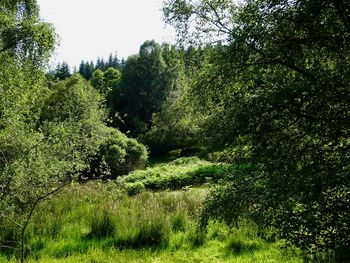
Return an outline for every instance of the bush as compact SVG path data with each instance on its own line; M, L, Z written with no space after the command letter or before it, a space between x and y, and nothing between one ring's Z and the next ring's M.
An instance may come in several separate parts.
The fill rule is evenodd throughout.
M109 179L114 179L121 175L126 174L136 169L139 169L144 167L148 159L148 155L147 148L143 145L139 143L134 139L128 138L127 136L116 129L112 128L105 128L101 135L104 141L101 145L99 151L92 159L90 169L84 173L85 178L102 177Z

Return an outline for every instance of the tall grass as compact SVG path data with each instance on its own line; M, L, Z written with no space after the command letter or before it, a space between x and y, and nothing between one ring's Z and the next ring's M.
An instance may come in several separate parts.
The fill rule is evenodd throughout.
M130 196L113 182L105 183L94 182L83 185L73 185L40 205L28 229L27 242L30 245L28 262L156 262L256 262L269 258L277 260L259 262L301 262L298 255L283 256L283 250L279 248L279 244L269 244L259 238L253 226L247 225L239 230L231 229L223 222L211 222L207 232L198 231L197 221L202 201L208 191L204 189L193 189L188 191L154 192L143 191L136 195ZM9 253L6 257L0 253L0 262L15 262ZM247 261L254 257L257 261Z

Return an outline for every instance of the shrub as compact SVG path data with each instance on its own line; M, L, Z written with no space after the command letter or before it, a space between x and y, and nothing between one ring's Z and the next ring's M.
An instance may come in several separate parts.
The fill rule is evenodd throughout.
M147 148L143 145L139 143L134 139L129 138L118 130L113 128L105 128L101 135L103 141L97 153L92 159L89 170L84 172L84 176L87 178L98 177L102 177L110 179L114 179L121 175L126 174L136 169L144 168L148 158Z

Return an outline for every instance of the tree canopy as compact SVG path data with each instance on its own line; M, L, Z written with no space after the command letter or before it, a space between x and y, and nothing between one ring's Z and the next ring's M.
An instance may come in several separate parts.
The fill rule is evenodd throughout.
M216 43L210 59L199 73L193 91L199 109L209 116L204 124L211 144L235 146L246 152L244 161L254 164L254 169L250 169L225 188L214 192L204 211L204 218L219 217L231 222L243 215L248 215L261 225L272 227L281 236L308 252L334 250L337 257L348 257L350 233L347 208L349 204L349 161L347 152L349 147L349 100L350 10L347 1L325 1L313 0L303 1L247 0L236 6L232 1L202 1L170 0L165 3L164 10L167 21L176 26L180 35L200 39L204 45Z

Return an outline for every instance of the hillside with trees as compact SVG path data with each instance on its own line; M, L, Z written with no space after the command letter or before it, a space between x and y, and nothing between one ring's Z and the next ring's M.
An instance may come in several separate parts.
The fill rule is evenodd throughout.
M345 0L309 1L259 0L232 1L228 0L163 0L164 21L177 30L177 45L147 40L139 47L139 52L124 59L112 53L106 58L98 57L96 61L82 60L78 68L61 61L55 69L48 69L48 62L55 48L57 36L53 26L41 20L36 0L8 0L0 5L0 262L319 262L350 262L350 197L349 156L350 136L350 4Z

